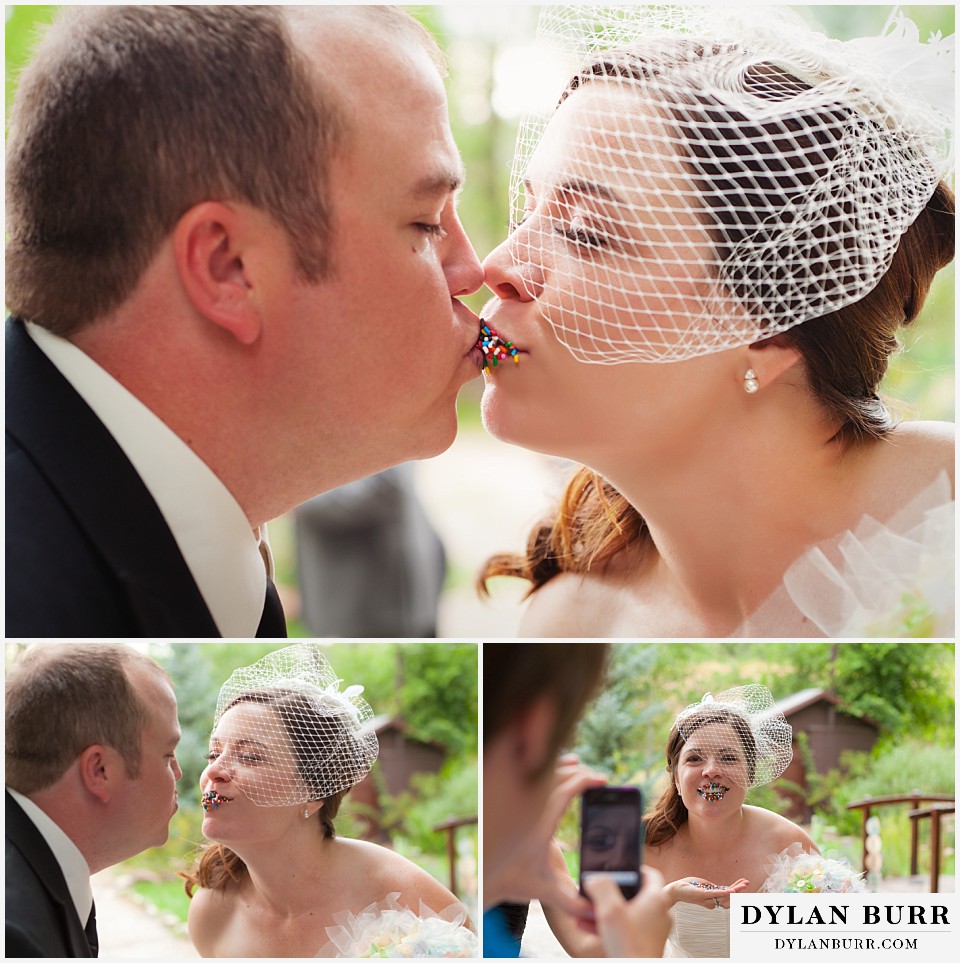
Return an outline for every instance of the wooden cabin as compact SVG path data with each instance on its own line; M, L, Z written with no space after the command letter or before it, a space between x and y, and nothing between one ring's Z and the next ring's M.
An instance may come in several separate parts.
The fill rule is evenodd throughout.
M852 715L844 711L840 700L832 691L818 688L810 688L795 693L777 702L776 706L794 729L794 755L790 765L775 785L779 793L790 801L791 805L786 815L797 822L808 823L813 812L805 801L808 784L808 772L795 743L798 732L806 732L814 771L820 775L839 767L841 754L847 751L869 752L879 736L881 727L879 723L866 717ZM801 787L800 791L786 789L784 784L789 781Z
M434 773L440 770L445 760L445 748L437 743L424 742L410 736L407 724L397 716L381 715L371 720L379 741L379 757L372 771L351 790L345 802L357 814L364 813L357 818L367 826L362 832L362 838L384 844L390 844L390 834L381 824L382 807L380 801L381 787L392 797L410 788L412 777L419 772Z

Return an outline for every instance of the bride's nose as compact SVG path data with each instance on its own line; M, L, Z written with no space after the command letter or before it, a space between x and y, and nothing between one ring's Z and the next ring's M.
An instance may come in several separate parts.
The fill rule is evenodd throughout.
M483 263L485 285L501 300L531 301L539 297L543 289L542 264L532 262L530 246L524 241L522 225L489 254Z
M704 777L716 776L722 773L723 769L722 765L715 756L708 756L704 762L702 772Z
M217 783L222 783L232 781L232 771L224 764L224 758L222 755L209 762L201 777L201 782L206 781Z

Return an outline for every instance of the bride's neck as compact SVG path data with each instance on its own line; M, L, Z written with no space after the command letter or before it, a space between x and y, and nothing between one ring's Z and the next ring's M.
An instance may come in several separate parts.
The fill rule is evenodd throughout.
M684 605L698 611L708 623L726 623L733 629L775 589L789 564L807 547L841 531L849 513L856 457L843 452L825 425L806 424L788 431L760 425L754 431L732 430L691 452L681 445L652 465L650 459L632 460L629 453L614 455L607 466L596 466L643 516L655 549L652 573L663 591L674 594Z
M249 885L260 902L281 916L295 916L307 911L316 903L316 889L312 884L332 857L336 839L320 838L318 830L316 835L298 834L299 838L286 840L279 846L275 840L267 844L254 844L234 849L246 865Z
M742 808L723 820L712 819L708 821L690 817L682 828L686 838L685 842L688 848L700 854L725 853L735 847L744 829L744 814Z

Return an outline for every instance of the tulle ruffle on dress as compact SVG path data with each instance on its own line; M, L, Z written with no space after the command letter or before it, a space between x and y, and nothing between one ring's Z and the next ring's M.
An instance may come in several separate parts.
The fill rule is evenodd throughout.
M767 866L768 877L759 891L767 893L863 893L868 891L861 873L857 872L845 858L835 858L805 852L799 843L794 843L780 853L772 857Z
M954 637L954 525L955 507L947 474L943 473L885 524L865 515L857 527L807 551L788 568L782 585L734 635L738 636L909 637Z
M467 913L460 903L454 904L439 913L435 912L421 902L418 914L398 903L399 891L372 903L358 914L347 911L334 915L336 925L325 930L329 940L317 955L321 957L357 958L465 958L478 956L478 940L476 934L466 927Z

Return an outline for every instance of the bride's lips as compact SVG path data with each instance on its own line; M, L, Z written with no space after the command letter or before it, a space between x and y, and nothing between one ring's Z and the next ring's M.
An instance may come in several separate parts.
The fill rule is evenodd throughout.
M712 782L698 788L697 793L708 802L717 802L721 801L730 788L717 782Z
M512 359L514 363L519 363L521 353L527 353L499 334L493 329L489 322L480 319L480 329L476 347L481 351L483 368L488 371L493 367L497 367L501 361L507 361Z
M209 812L218 809L224 804L232 801L232 797L227 797L223 795L216 790L208 790L201 795L201 807L205 812Z

